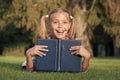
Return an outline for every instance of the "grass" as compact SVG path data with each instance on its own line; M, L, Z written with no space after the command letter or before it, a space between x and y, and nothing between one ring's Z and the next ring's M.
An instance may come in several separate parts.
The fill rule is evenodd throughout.
M21 64L25 59L25 57L21 57L5 56L0 56L0 80L120 80L120 59L118 58L92 58L90 64L89 70L87 72L75 73L71 73L65 72L66 73L61 72L63 73L57 72L38 72L40 73L34 72L29 72L22 69L21 68Z

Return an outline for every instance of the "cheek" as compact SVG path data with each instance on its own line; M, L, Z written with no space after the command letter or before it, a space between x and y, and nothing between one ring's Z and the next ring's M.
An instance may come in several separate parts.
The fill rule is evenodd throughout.
M57 28L52 24L49 25L50 31L53 31Z
M69 30L71 26L69 24L66 28L66 30Z

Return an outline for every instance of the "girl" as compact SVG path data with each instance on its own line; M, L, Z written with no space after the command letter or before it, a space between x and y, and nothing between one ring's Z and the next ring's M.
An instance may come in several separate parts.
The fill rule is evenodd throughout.
M76 34L75 28L76 29L74 25L75 25L75 21L73 17L71 16L69 12L61 8L56 8L47 15L42 17L41 19L40 26L38 26L38 31L37 38L48 39L69 39L73 40L77 39ZM40 56L42 57L47 55L42 52L47 51L48 51L47 47L49 46L43 45L36 45L34 46L33 47L28 49L26 52L26 59L27 63L26 64L26 68L29 70L33 70L34 68L34 63L32 59L32 57L36 55ZM71 50L73 55L79 55L83 57L82 68L83 71L86 71L89 66L89 63L91 56L92 53L91 52L89 49L85 48L84 43L85 38L84 40L83 38L83 45L81 46L73 46L69 49ZM48 26L47 28L51 30L48 31L50 32L49 35L47 30L45 24L47 18L47 24L48 22L47 26Z

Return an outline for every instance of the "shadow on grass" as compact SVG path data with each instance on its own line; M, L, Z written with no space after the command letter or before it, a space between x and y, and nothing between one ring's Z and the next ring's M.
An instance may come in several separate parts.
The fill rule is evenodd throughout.
M12 70L19 71L23 71L23 70L20 63L5 63L7 62L3 63L5 62L0 62L0 68L3 69Z

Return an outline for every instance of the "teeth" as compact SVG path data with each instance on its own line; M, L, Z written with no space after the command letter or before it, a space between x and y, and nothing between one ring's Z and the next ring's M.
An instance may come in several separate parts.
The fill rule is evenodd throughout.
M65 31L56 31L59 33L63 33Z
M58 33L62 33L64 32L60 32Z

